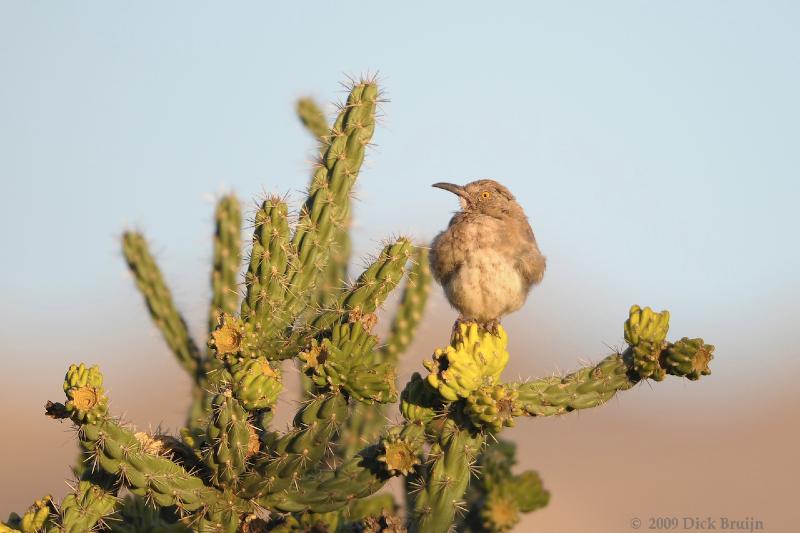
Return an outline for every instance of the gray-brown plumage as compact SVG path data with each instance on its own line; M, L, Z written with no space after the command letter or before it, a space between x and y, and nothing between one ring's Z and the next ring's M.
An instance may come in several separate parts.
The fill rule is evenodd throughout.
M434 277L443 287L450 304L460 312L462 319L495 324L502 316L517 310L523 305L532 286L540 282L544 274L546 262L538 247L535 237L524 211L507 188L493 180L483 179L460 186L447 183L437 183L432 186L449 191L459 196L461 210L454 215L445 231L441 232L432 242L430 255L431 269Z

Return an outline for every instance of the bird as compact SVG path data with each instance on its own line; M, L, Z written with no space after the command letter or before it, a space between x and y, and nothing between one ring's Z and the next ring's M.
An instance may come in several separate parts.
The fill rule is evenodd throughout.
M546 258L540 251L533 231L523 209L507 187L491 179L481 179L462 186L443 182L436 183L431 186L457 194L461 209L454 214L447 228L432 240L430 252L430 264L433 277L443 288L449 302L460 314L458 322L477 322L490 331L496 331L501 317L520 309L525 302L532 287L542 281L546 266Z

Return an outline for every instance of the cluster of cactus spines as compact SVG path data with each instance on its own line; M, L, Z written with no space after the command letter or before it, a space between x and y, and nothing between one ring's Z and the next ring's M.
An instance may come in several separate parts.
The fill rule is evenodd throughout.
M218 205L207 351L197 349L141 234L129 232L122 237L125 256L155 321L176 357L195 380L190 418L180 438L136 432L109 413L103 378L96 366L72 365L64 378L65 403L47 402L47 414L74 423L82 451L72 492L58 506L48 497L39 500L22 516L12 515L0 532L156 531L245 532L333 531L442 533L447 531L498 532L510 530L523 514L547 505L549 495L535 471L513 474L514 449L496 436L521 416L547 416L597 406L640 381L673 375L694 380L708 373L714 347L698 339L666 340L669 315L633 306L624 327L628 349L569 375L505 383L500 378L509 358L507 333L500 326L490 331L475 323L457 322L449 343L424 364L427 374L415 373L400 393L400 424L387 424L386 406L397 399L396 366L421 320L430 281L426 251L401 238L389 243L352 284L325 285L331 264L345 273L347 265L331 253L347 230L351 192L373 130L379 92L373 79L355 84L331 129L322 138L321 164L316 168L309 195L293 225L285 200L269 196L256 211L241 303L235 281L238 270L240 209L234 196L225 196ZM291 358L303 371L308 393L286 432L269 427L283 383L278 361ZM409 278L385 344L372 332L380 307L405 274ZM390 493L375 494L393 477L404 477L407 491L405 519Z

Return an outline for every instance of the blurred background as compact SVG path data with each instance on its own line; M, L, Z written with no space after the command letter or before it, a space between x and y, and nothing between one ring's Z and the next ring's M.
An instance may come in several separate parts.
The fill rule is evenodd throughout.
M315 145L294 115L294 101L305 94L330 103L346 95L339 82L376 71L389 99L358 186L354 230L356 258L376 251L385 237L403 233L426 242L447 224L457 200L429 184L492 177L509 186L526 209L548 263L548 274L522 311L505 319L513 354L505 379L572 371L622 345L622 324L632 303L672 311L671 338L701 336L717 346L712 375L696 383L675 379L639 386L597 409L553 419L524 420L507 435L519 444L520 468L536 468L553 494L550 506L527 517L517 531L622 532L638 517L720 517L761 519L767 531L795 531L800 515L795 504L799 405L797 343L800 252L797 247L800 140L798 4L789 1L531 2L489 7L485 2L404 3L402 8L356 2L289 4L196 2L66 3L0 2L0 248L0 297L3 385L0 389L0 517L46 493L62 496L76 448L71 429L42 415L45 400L60 400L63 373L74 360L99 364L105 373L113 411L141 427L177 431L184 419L189 384L152 325L120 255L119 237L124 228L141 228L151 241L178 303L199 338L205 324L214 198L231 189L252 205L266 192L289 193L296 205L308 180ZM404 379L447 338L454 315L436 286L426 320L403 366ZM296 405L291 394L280 400L286 418Z

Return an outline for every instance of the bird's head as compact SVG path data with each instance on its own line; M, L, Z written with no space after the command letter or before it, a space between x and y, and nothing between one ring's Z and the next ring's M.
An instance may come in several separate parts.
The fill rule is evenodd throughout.
M480 213L498 218L516 215L524 215L523 211L512 194L506 187L491 179L481 179L462 186L443 182L433 184L434 187L443 189L458 195L462 212Z

